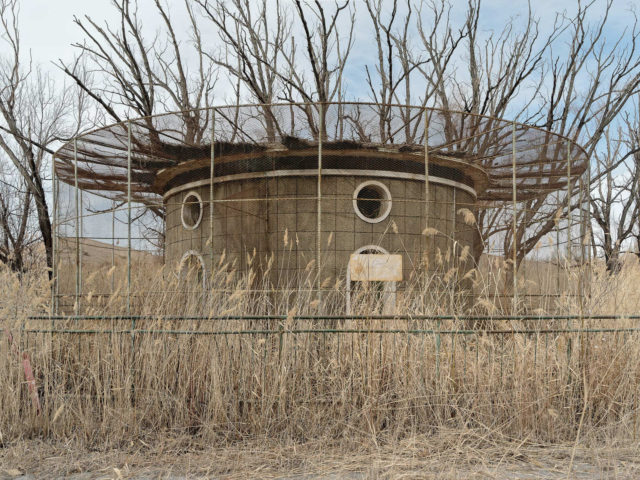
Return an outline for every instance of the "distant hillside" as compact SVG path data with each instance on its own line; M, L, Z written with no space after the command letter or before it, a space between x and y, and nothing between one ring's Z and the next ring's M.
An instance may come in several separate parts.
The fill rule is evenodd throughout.
M80 239L81 256L83 265L99 265L110 264L113 260L117 264L127 263L128 246L114 246L110 244L90 239ZM74 237L58 238L60 259L63 264L69 262L75 265L76 245L76 241ZM138 263L142 262L156 263L159 265L163 263L163 257L161 253L153 253L149 251L138 250L132 249L132 262Z

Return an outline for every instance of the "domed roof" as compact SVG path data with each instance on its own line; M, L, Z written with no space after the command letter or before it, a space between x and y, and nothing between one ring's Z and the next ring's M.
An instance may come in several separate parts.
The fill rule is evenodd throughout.
M206 176L213 155L217 169L252 172L283 167L318 168L318 152L322 151L323 168L349 158L362 169L396 169L423 172L426 153L432 170L453 168L471 179L481 201L498 202L512 200L514 166L518 201L529 199L567 187L569 174L575 179L587 169L588 157L583 148L565 137L534 127L505 120L462 112L410 106L358 103L223 106L193 111L168 113L121 122L82 134L62 146L55 154L55 171L61 181L74 185L76 167L79 187L109 198L125 198L127 193L128 160L131 155L131 189L134 200L144 202L160 202L162 194L177 176L198 172ZM425 153L425 125L427 125L427 148Z

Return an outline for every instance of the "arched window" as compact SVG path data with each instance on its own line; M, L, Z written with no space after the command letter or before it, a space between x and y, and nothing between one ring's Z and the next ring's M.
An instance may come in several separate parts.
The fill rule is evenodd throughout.
M181 258L178 270L178 274L181 281L187 286L191 287L206 288L206 271L204 261L201 254L194 250L188 250Z
M366 273L358 272L358 270L367 269L372 264L371 260L375 259L395 263L391 268L395 269L399 268L401 276L401 262L398 266L392 257L402 258L398 256L391 256L388 251L378 245L367 245L356 250L350 259L346 275L346 313L351 314L355 306L366 308L367 313L376 313L389 314L395 312L396 298L396 281L379 280L378 278L368 279Z

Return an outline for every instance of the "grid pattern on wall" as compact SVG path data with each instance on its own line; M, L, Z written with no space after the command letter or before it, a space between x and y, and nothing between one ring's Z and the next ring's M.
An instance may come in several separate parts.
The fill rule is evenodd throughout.
M317 277L311 286L318 291L342 280L350 254L369 245L402 255L403 282L427 272L445 274L455 268L457 279L477 265L482 252L490 259L497 252L508 253L531 232L545 227L551 211L563 214L543 238L546 246L534 252L548 262L585 255L586 211L579 183L588 163L583 150L574 142L536 128L493 118L420 107L344 103L217 107L194 114L200 122L192 132L183 121L183 112L127 121L82 135L62 147L56 154L54 191L55 265L54 297L77 309L85 296L104 297L125 291L130 298L163 293L132 287L154 266L165 264L161 276L173 276L187 253L201 256L206 270L214 271L224 253L224 269L247 274L253 270L260 280L268 279L274 289L302 282L300 276L311 271ZM388 189L392 205L389 214L377 223L364 220L354 206L354 193L362 182L377 181ZM193 191L202 199L198 226L186 229L182 223L184 199ZM105 269L104 284L92 289L86 283L98 269ZM579 211L560 211L570 198L581 205ZM511 225L525 220L524 235ZM529 210L535 201L543 206L534 212ZM483 239L487 225L496 227ZM382 210L389 199L379 198ZM450 262L464 256L464 264ZM425 170L434 181L425 181Z

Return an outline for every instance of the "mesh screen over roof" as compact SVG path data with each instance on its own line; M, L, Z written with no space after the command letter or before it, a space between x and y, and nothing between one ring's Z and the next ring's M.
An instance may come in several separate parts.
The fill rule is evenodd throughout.
M517 199L521 201L567 187L568 175L575 179L586 170L588 163L586 152L577 144L559 135L533 127L495 118L429 108L357 103L334 103L329 104L288 104L229 106L159 115L122 122L83 134L62 146L56 154L55 170L58 178L65 183L74 184L76 167L79 187L110 198L126 199L129 144L129 132L131 137L131 187L133 199L147 203L160 202L169 177L176 173L200 170L210 163L212 137L216 164L272 155L278 161L301 150L317 149L321 131L323 152L359 151L363 158L371 157L371 169L384 170L384 156L390 156L408 162L424 163L425 118L428 119L428 147L430 163L452 166L464 172L474 171L479 200L494 202L506 201L512 198L512 164L514 147Z

